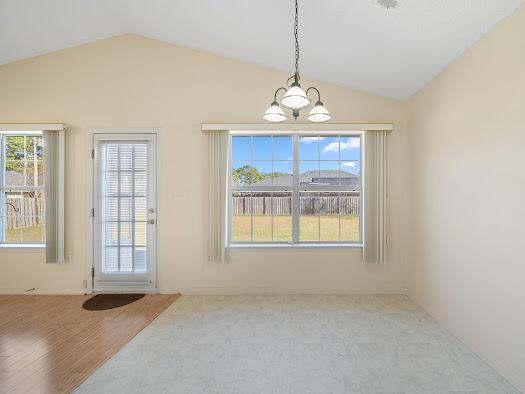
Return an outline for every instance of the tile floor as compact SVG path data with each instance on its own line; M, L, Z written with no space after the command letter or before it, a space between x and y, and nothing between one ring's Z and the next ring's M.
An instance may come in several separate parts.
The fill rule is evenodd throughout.
M518 393L513 387L457 339L404 296L390 295L379 296L339 295L289 295L285 296L183 296L91 376L78 388L77 393L375 393Z

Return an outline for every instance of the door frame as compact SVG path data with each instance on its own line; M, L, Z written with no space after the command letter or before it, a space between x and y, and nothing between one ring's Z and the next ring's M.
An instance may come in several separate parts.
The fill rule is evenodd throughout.
M156 268L155 287L148 290L141 290L141 292L150 293L158 293L160 272L159 257L159 219L160 215L159 202L159 194L160 164L159 152L161 128L98 128L96 129L88 129L87 136L87 152L86 156L88 159L87 172L87 210L86 214L87 220L87 260L85 282L85 290L86 294L94 294L93 288L94 284L93 271L95 263L94 258L94 240L95 222L92 214L95 205L94 186L94 158L92 154L95 148L94 143L94 134L152 134L156 135L155 150L156 164L155 162L156 176L155 183L156 215L155 236L156 240L155 244L155 257ZM129 293L137 291L122 291L122 293Z

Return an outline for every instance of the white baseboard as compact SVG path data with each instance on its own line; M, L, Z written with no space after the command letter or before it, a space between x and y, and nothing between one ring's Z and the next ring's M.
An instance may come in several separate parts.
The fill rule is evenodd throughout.
M40 288L30 289L4 288L0 288L0 295L82 295L86 293L86 289L44 289Z
M405 294L415 303L430 315L470 349L479 357L499 373L513 385L514 385L517 390L525 393L525 377L519 376L513 372L505 365L494 357L484 346L478 343L473 343L457 333L457 332L442 320L435 316L413 291L407 288Z
M351 289L301 288L297 289L268 287L210 287L190 286L192 287L170 288L162 288L158 291L163 294L170 294L179 293L183 295L286 295L317 294L330 295L359 294L363 295L400 294L406 294L406 288L381 288L359 289Z

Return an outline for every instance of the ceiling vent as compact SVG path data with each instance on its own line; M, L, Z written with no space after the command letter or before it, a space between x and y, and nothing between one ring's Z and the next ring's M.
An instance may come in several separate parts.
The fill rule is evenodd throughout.
M374 4L383 8L387 10L394 10L398 8L399 7L402 0L373 0L373 4Z

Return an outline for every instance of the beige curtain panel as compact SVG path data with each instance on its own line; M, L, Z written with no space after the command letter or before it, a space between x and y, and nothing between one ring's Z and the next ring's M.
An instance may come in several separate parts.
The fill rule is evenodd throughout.
M208 232L207 248L208 261L216 263L222 263L227 262L226 238L227 230L227 209L226 205L227 197L228 167L228 155L229 133L226 131L207 131L208 141Z
M387 153L387 131L367 131L365 135L364 180L365 187L364 196L364 235L363 258L365 263L385 263L385 243L386 239L385 212L387 192L386 187L387 183L386 178L387 173L386 169Z
M44 179L45 201L45 221L46 243L46 263L60 263L64 262L64 170L65 134L64 130L43 130L44 150Z

